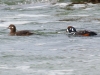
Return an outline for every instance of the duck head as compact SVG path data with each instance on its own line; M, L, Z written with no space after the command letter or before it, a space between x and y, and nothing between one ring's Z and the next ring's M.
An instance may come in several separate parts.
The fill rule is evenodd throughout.
M15 25L11 24L10 24L8 28L9 30L10 28L10 35L12 35L12 36L16 34L16 29Z
M16 28L15 25L11 24L10 24L8 28L9 30L10 28L11 32L16 32Z
M77 32L75 28L72 26L68 26L66 32L72 33Z

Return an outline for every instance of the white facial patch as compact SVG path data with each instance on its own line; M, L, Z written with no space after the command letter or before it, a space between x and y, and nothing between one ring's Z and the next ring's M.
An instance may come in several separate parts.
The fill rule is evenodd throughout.
M74 29L72 28L73 33L74 31Z
M10 27L13 28L15 27Z
M69 32L68 28L66 31Z

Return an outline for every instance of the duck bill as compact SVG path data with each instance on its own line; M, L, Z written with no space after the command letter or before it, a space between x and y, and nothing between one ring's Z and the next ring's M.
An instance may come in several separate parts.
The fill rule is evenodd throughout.
M10 29L10 27L7 27L7 29Z

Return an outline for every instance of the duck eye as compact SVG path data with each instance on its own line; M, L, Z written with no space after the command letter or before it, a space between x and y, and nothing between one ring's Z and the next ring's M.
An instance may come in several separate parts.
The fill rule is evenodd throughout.
M72 28L68 29L71 30L72 30Z

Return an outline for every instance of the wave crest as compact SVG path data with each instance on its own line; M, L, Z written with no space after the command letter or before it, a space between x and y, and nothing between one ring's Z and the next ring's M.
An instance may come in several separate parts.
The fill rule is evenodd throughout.
M0 4L13 5L28 4L37 3L45 3L47 2L52 3L50 2L54 3L53 2L55 3L61 0L0 0Z

